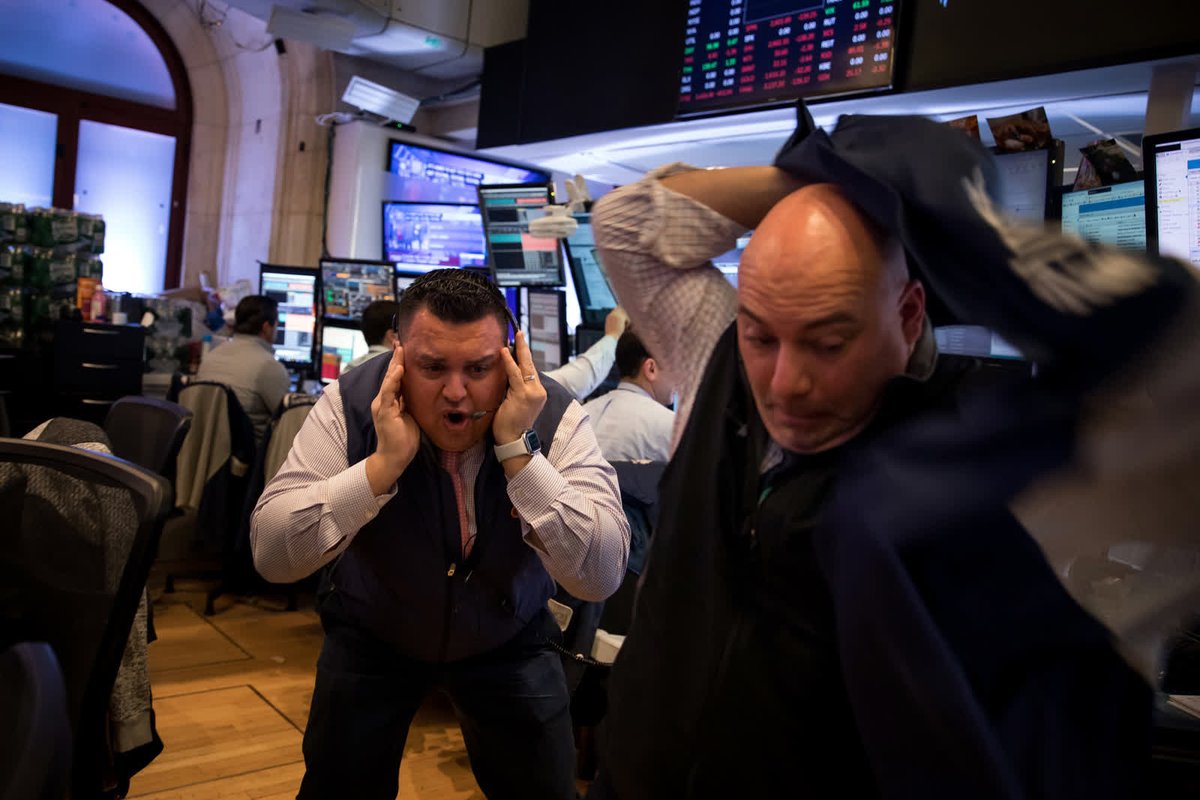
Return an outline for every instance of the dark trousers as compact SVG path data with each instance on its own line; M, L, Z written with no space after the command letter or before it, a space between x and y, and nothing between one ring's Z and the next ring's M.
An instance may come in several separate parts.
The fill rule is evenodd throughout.
M448 694L460 723L474 775L485 795L492 800L575 800L575 755L568 694L560 657L546 643L558 631L549 612L542 612L522 633L495 651L450 664L430 664L405 658L372 635L354 627L336 623L328 628L318 663L316 685L303 744L306 772L298 797L302 800L321 798L396 798L399 768L409 726L418 708L433 689Z

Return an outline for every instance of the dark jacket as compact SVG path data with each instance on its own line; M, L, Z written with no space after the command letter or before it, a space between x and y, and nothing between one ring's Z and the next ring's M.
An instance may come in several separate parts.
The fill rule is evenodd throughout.
M507 495L507 478L489 448L474 486L477 537L470 556L463 560L455 495L449 475L440 466L436 449L423 434L419 451L398 481L396 495L384 505L377 517L362 528L329 573L333 595L322 604L322 616L364 628L408 657L428 662L454 661L489 651L513 638L544 608L555 587L534 550L522 539L520 522ZM349 463L356 463L374 451L377 442L370 407L388 365L388 359L374 359L339 380L346 422ZM551 380L541 376L549 399L534 425L546 453L563 414L573 397Z

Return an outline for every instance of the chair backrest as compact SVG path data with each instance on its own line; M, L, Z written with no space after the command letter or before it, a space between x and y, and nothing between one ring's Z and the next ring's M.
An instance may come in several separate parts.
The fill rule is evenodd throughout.
M90 769L103 757L106 715L117 671L171 501L171 487L161 476L118 458L76 448L36 441L0 439L0 518L6 522L0 529L0 573L6 577L0 597L0 630L11 640L43 640L51 644L62 667L75 745L74 775L77 790L89 786Z
M276 419L272 421L269 438L265 443L263 482L268 483L278 471L290 451L293 440L303 425L317 398L306 395L294 395L285 396L284 405Z
M125 396L114 403L105 420L104 429L109 438L114 454L157 473L173 482L176 472L176 460L192 421L192 411L176 403L146 396Z
M24 800L28 798L62 798L66 792L71 760L71 732L62 670L51 646L45 642L19 642L0 652L0 718L6 721L0 728L0 800Z
M234 475L244 475L254 461L255 443L253 427L232 390L223 384L204 381L193 381L182 387L178 395L178 403L193 413L191 429L185 437L177 458L176 489L176 504L181 507L198 508L206 485L213 475L233 459L231 470Z

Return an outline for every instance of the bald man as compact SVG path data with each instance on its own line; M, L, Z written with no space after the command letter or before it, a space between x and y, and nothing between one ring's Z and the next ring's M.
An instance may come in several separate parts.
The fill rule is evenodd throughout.
M936 350L926 318L924 287L907 273L903 251L832 184L803 185L773 166L699 171L673 164L601 199L592 218L607 273L647 346L682 389L672 442L673 460L661 486L662 516L639 592L634 621L613 672L596 795L607 800L672 797L772 797L828 787L849 798L879 794L842 681L829 592L814 555L811 534L847 450L887 429L891 422L937 399ZM709 262L751 227L755 231L741 261L736 291Z

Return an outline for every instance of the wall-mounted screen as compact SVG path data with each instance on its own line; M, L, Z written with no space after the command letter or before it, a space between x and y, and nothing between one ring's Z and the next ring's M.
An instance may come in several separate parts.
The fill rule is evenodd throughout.
M350 260L321 259L323 316L328 319L344 321L359 322L366 307L375 300L395 300L394 266L389 262Z
M393 199L426 202L476 204L476 187L487 184L522 183L550 181L550 176L547 172L468 156L391 139L388 149L388 171L403 178L398 183L404 194Z
M1144 137L1142 144L1145 164L1145 194L1148 241L1152 252L1183 259L1200 268L1200 128Z
M486 266L486 251L480 212L475 205L396 202L383 202L383 253L386 260L394 262L399 270L412 271L427 271L435 268Z
M482 214L489 266L497 286L562 286L564 282L562 248L559 240L534 237L529 234L529 222L544 215L546 206L553 202L552 186L548 183L511 185L483 186L478 188L479 207Z
M1146 222L1143 181L1139 180L1103 187L1064 192L1061 201L1061 223L1063 233L1077 236L1090 241L1144 251L1146 247Z
M679 116L721 110L737 106L773 104L804 96L845 94L884 89L891 87L895 54L896 24L899 0L688 0L678 112Z
M260 264L260 293L275 300L278 305L278 323L275 339L272 345L274 357L282 362L299 366L311 366L313 359L313 347L317 308L318 270L309 268Z

